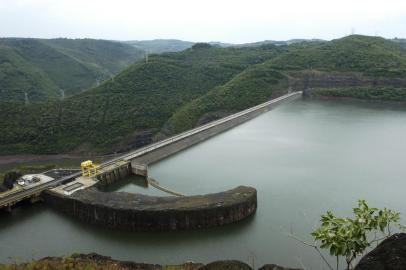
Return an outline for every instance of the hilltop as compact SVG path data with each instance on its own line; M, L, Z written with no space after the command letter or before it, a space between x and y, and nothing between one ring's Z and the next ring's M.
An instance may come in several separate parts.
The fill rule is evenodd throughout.
M332 96L366 98L372 98L380 100L403 100L406 83L406 52L396 43L380 38L361 36L350 36L328 42L300 43L276 46L271 44L253 47L222 47L199 43L184 51L151 55L148 63L140 62L134 64L110 80L105 81L101 85L61 101L52 101L39 105L17 105L13 103L3 103L0 107L0 126L2 133L0 140L0 153L52 153L71 152L80 153L97 152L102 153L127 150L149 143L154 140L184 131L188 129L260 103L283 94L289 90L318 89L318 96Z
M147 52L150 53L154 53L173 52L177 52L182 51L191 47L195 44L194 42L178 40L176 39L156 39L154 40L129 41L125 41L124 43L134 46L134 47Z
M141 50L151 53L158 53L156 54L167 52L178 52L192 47L197 42L186 41L174 39L157 39L153 40L125 41L123 43L131 45ZM227 43L216 41L207 42L209 44L214 46L225 47L257 47L265 45L288 45L300 43L319 43L325 41L318 39L290 39L292 40L283 41L267 40L256 42L235 44L231 43Z
M0 99L7 101L17 101L24 102L25 96L32 102L60 98L64 95L69 96L76 94L88 88L98 84L105 79L110 77L122 70L137 60L143 57L143 52L131 46L117 42L88 39L39 39L17 38L0 38Z
M406 73L406 55L404 50L397 44L381 38L353 35L338 39L293 51L289 54L284 55L278 58L273 61L273 67L277 69L292 70L315 69L329 71L349 71L360 72L367 75L376 76L404 76Z

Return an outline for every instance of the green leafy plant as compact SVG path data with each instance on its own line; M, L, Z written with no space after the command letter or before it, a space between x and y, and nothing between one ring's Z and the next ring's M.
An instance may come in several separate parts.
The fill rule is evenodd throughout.
M354 218L341 218L337 217L330 211L320 217L321 226L311 233L320 249L328 249L331 255L336 257L336 269L339 269L340 256L344 258L346 263L346 269L353 269L353 262L358 256L364 254L367 248L391 235L391 228L397 227L403 229L403 226L398 223L400 219L400 214L392 210L385 208L384 209L370 208L365 200L358 200L358 207L353 208ZM330 264L330 269L334 269Z

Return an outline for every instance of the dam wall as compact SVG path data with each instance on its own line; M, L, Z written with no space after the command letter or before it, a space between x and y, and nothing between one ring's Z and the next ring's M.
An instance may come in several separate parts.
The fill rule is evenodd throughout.
M131 154L126 157L127 160L131 161L133 168L138 164L150 164L158 161L187 148L210 138L218 134L250 120L263 113L268 111L281 104L298 98L302 96L302 92L298 91L280 97L259 105L229 116L191 130L167 139L148 147L142 149L137 153Z
M240 112L215 121L126 154L102 164L98 169L99 173L94 185L67 195L56 190L48 190L42 193L43 200L53 207L86 223L115 229L133 231L165 231L186 230L219 226L239 221L254 214L257 208L257 191L251 187L240 186L232 190L211 194L191 196L185 196L179 193L171 192L177 196L163 197L157 197L121 192L101 192L105 187L131 174L144 176L151 185L159 187L159 183L154 179L148 177L148 165L176 153L254 118L259 115L270 110L279 104L287 102L302 96L302 91L291 93Z
M43 192L42 197L47 204L86 223L120 230L135 231L171 231L197 229L224 225L236 222L253 215L257 208L257 191L251 187L240 186L228 191L211 194L180 197L156 197L139 194L120 192L104 193L95 188L77 191L69 197L50 191Z
M115 164L115 166L111 166L114 168L103 168L103 169L97 176L98 183L95 186L101 189L103 189L111 184L112 184L133 174L133 171L130 163L128 162L121 162L121 164L119 163Z

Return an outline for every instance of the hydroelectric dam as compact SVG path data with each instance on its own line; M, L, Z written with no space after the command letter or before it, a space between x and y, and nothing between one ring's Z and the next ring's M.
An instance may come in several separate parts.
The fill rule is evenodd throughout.
M160 185L158 181L148 176L148 165L158 161L247 121L281 104L303 96L301 91L296 91L237 113L163 140L120 156L97 166L97 173L85 176L80 172L57 178L29 187L25 187L17 192L5 194L0 194L0 208L11 210L14 205L23 200L42 201L63 212L85 222L111 228L134 231L159 231L182 230L210 227L233 223L255 214L257 207L257 193L254 187L240 186L224 192L203 195L187 196ZM103 192L103 187L133 174L145 177L149 184L172 195L167 197L158 197L120 192Z

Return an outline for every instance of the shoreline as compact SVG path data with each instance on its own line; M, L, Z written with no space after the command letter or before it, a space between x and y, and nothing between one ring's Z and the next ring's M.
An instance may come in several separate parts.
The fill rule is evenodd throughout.
M3 166L17 163L32 162L39 162L52 161L64 159L77 159L82 158L84 157L79 155L63 154L41 155L40 153L39 155L33 154L18 154L14 155L0 155L0 166Z
M387 105L403 106L406 105L406 101L383 100L375 99L365 99L353 97L342 97L336 96L316 95L308 95L310 96L305 96L305 99L326 100L348 101L353 101L365 103L369 103Z

